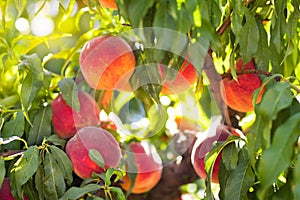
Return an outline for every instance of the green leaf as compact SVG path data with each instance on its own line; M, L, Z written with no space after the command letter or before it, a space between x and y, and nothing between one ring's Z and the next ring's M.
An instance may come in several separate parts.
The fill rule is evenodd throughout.
M109 186L111 185L111 179L113 175L114 175L118 176L113 180L116 181L122 177L122 173L123 175L122 171L112 168L108 168L106 172L105 173L105 178L104 180L106 185Z
M99 166L104 169L105 167L104 159L103 158L101 154L98 150L94 149L90 149L89 152L89 156L92 161L93 161Z
M242 1L238 0L233 0L232 3L233 11L231 20L232 22L231 24L233 33L238 37L239 36L242 29L242 23L244 15L244 10L245 10L243 6Z
M168 117L165 108L160 104L153 104L149 110L148 113L148 117L150 121L150 125L149 125L147 133L147 137L150 137L156 134L161 132L163 130Z
M244 148L240 151L239 156L238 164L237 166L230 174L227 181L225 191L225 200L244 200L248 199L247 197L247 193L250 187L254 184L255 178L255 176L248 158L248 154Z
M26 0L14 0L14 4L16 8L18 11L18 16L20 16L21 15L23 11L26 6Z
M65 147L66 141L66 140L60 138L55 134L52 135L46 139L46 142L50 143L49 142L57 146L61 146L63 148Z
M58 166L61 170L63 176L66 180L68 185L71 185L73 181L73 176L72 171L73 173L73 167L71 162L69 158L64 151L53 145L51 145L48 147L53 157L53 158L56 162Z
M74 110L79 111L80 109L80 104L78 96L78 89L76 84L74 80L70 78L63 78L58 84L62 94L63 99L65 100L67 104L73 108Z
M23 194L23 190L22 187L29 179L33 177L33 176L36 172L38 168L40 160L39 155L39 151L37 147L35 146L30 146L18 160L14 165L10 172L11 182L11 191L14 197L22 198Z
M34 76L33 72L29 72L26 77L22 83L20 96L22 104L23 107L26 112L30 106L32 102L35 98L42 87L42 82L41 82L34 78Z
M35 184L35 187L38 192L38 195L39 199L46 199L44 198L46 187L45 183L44 185L45 179L45 173L42 163L38 166L38 168L36 172L34 180Z
M66 191L66 187L63 174L58 164L54 159L52 155L48 152L46 152L44 163L44 171L45 175L44 179L45 189L45 195L44 193L45 198L50 200L53 199L57 199L62 196L65 192Z
M92 192L94 192L102 188L100 186L96 184L89 184L84 186L79 188L80 187L72 187L68 190L67 191L60 199L61 200L74 200L78 199L85 194Z
M277 179L281 172L287 169L291 161L295 142L296 142L298 137L300 124L300 112L290 118L276 129L271 147L263 152L261 160L259 164L258 171L258 176L261 182L261 189L259 194L262 199L265 192Z
M46 106L48 107L42 107L35 116L33 122L33 128L32 126L29 132L28 143L30 145L37 144L41 144L44 138L45 138L51 135L51 126L52 114L52 110L51 106Z
M2 186L2 184L4 180L6 172L5 163L2 157L0 157L0 189Z
M117 187L112 187L109 189L117 195L117 199L120 200L126 200L126 198L121 188Z
M295 167L293 174L293 178L295 182L295 184L293 188L292 187L295 197L297 198L295 199L300 199L300 154L298 154L298 157Z
M3 129L1 133L1 136L4 138L8 138L12 136L16 136L21 137L24 133L25 120L24 115L22 111L16 113L11 120L5 123ZM15 150L20 149L20 142L12 142L12 143L5 145L4 149L5 148L12 150Z
M228 144L222 151L222 162L223 162L225 166L228 171L235 169L237 165L238 161L238 150L235 144L236 143L230 143L232 144Z
M269 70L269 61L271 57L271 52L270 48L268 44L268 36L266 31L264 27L263 28L263 24L258 22L257 24L258 26L260 38L259 37L258 47L257 51L255 55L255 62L256 64L259 68L260 69L267 71Z
M15 176L18 185L21 186L25 184L35 173L37 170L39 163L39 151L37 147L35 146L30 146L19 159L14 165L11 171Z
M244 9L248 12L245 12L246 16L246 22L241 31L240 32L240 38L239 42L240 46L240 53L245 63L249 62L253 57L253 56L256 52L258 48L259 38L260 38L259 34L259 30L257 24L255 20L255 17L246 9Z
M261 115L264 119L269 120L273 120L277 118L277 116L278 112L290 106L292 102L293 98L292 94L290 90L290 85L287 83L276 83L269 88L265 91L261 102L255 107L255 112L259 115Z

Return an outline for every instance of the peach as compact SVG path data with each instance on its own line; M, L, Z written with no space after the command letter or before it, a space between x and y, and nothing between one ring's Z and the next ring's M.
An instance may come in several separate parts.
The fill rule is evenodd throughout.
M218 133L213 136L204 138L205 137L199 137L195 143L192 151L191 158L192 164L196 173L203 179L206 179L207 175L207 173L205 169L205 157L207 153L211 150L213 143L213 142L220 141L226 141L229 135L225 130L223 130L222 126L217 127L217 132ZM218 173L219 175L219 168L222 157L222 151L217 157L212 170L212 175L211 180L214 184L219 182Z
M99 0L99 1L101 5L102 6L108 8L110 8L116 10L117 8L117 6L114 0Z
M188 60L188 58L186 58L176 75L176 78L173 80L167 79L164 83L162 87L161 93L164 94L175 94L180 93L188 89L196 82L197 78L197 73L195 68ZM163 67L160 68L161 75L161 79L164 80L164 76L166 75L166 69ZM173 73L174 70L171 70L171 73Z
M85 179L90 178L93 172L98 173L102 173L108 168L112 168L117 167L122 157L121 150L118 143L114 137L107 131L101 128L91 126L87 126L79 130L67 143L66 148L66 152L70 159L72 163L74 171L80 178ZM89 150L96 149L102 156L105 167L103 168L90 159L89 154Z
M254 110L252 103L252 95L254 91L262 85L262 81L257 74L242 74L238 76L238 81L236 81L231 78L226 78L221 81L221 95L226 104L233 109L242 112L249 112ZM240 70L244 69L247 70L252 69L256 69L256 67L253 59L249 62L245 64L242 59L238 59L236 66L236 70ZM258 95L256 103L260 103L264 90Z
M127 159L126 167L127 173L123 179L123 183L121 185L122 188L127 191L131 188L131 182L130 178L128 174L131 173L136 173L135 183L133 187L131 192L136 194L140 193L144 193L152 189L159 181L161 177L162 173L162 161L155 148L153 145L145 141L140 142L133 142L128 145L132 152L126 152L129 156L133 156L136 168L136 170L130 169L129 160Z
M58 95L56 99L53 100L52 105L52 120L54 131L60 138L67 139L71 137L75 134L77 130L88 125L92 125L96 126L100 124L99 114L100 110L96 102L89 94L79 90L78 95L80 106L80 111L76 111L70 106L66 103L61 94Z
M8 176L6 179L5 177L1 188L0 189L0 199L3 200L14 200L14 198L11 193L10 183L10 179ZM23 198L25 200L29 199L24 195Z
M128 86L128 83L136 64L135 57L130 46L122 38L115 36L100 36L89 41L85 44L80 55L80 67L83 75L85 79L89 86L95 89L104 90L112 90L117 89L122 90L123 88Z

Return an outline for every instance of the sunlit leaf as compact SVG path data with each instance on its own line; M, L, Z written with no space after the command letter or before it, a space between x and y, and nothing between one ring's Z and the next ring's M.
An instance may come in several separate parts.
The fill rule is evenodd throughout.
M278 177L281 172L287 169L290 164L292 157L294 145L297 140L297 137L299 133L300 115L299 113L291 117L284 123L276 129L271 147L263 152L261 160L259 164L258 173L258 177L260 178L262 187L260 193L260 197L263 197L265 190L269 187L276 181Z
M99 166L104 169L105 167L104 159L99 151L95 149L90 149L89 152L89 156L92 161L93 161Z

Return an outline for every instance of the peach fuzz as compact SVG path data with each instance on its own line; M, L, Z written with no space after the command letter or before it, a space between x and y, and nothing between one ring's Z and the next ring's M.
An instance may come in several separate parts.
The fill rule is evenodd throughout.
M213 136L203 136L198 137L193 147L191 157L192 164L195 171L202 179L206 179L207 175L207 173L205 169L205 158L206 154L210 151L214 142L219 141L226 141L229 135L229 133L223 130L222 126L218 126L217 131L216 129L217 133ZM222 151L217 157L213 167L212 172L211 182L216 183L220 182L218 177L220 164L222 157Z
M106 168L113 167L117 167L122 157L121 150L118 143L114 137L107 131L101 128L90 126L80 129L67 143L66 148L66 152L70 159L72 163L75 174L79 176L80 178L85 179L90 178L93 172L100 173L104 172ZM103 158L105 169L104 169L99 166L93 161L89 158L89 150L94 149L100 153Z
M163 94L175 94L183 92L188 89L196 82L197 78L197 73L195 67L189 62L187 57L181 66L178 72L176 71L176 78L173 80L167 79L163 84L161 92ZM160 71L161 76L161 80L164 80L164 76L166 75L166 68L165 68L161 66ZM175 71L175 70L170 71L173 73L172 71Z
M11 193L10 180L10 179L11 178L8 177L4 178L4 180L0 189L0 199L3 200L14 200L14 198ZM24 195L23 198L25 200L29 199Z
M93 125L96 126L100 124L99 114L100 110L96 102L89 94L79 90L78 95L80 106L80 111L76 111L70 106L66 103L61 94L58 95L57 98L53 100L52 104L52 120L54 131L60 138L67 139L73 136L79 129L89 125Z
M81 52L80 57L80 67L84 77L89 86L95 89L102 90L113 90L117 89L122 90L122 89L126 90L127 85L135 67L136 62L135 57L133 53L131 48L126 41L117 36L99 36L87 42L84 46Z
M252 102L252 95L255 90L261 87L262 82L257 74L242 74L238 76L238 82L231 78L226 78L221 81L221 95L226 104L233 109L242 112L249 112L254 110ZM245 64L242 59L238 59L236 63L236 70L240 70L244 69L247 70L256 69L256 67L253 59L249 62ZM256 103L260 103L264 90L264 88L257 97Z
M134 163L129 163L128 158L126 165L127 174L123 178L123 182L121 185L122 188L127 191L131 188L131 181L128 173L136 173L135 183L133 187L131 192L137 194L146 192L152 189L159 181L162 175L162 161L155 148L153 145L145 141L140 142L133 142L128 145L131 151L125 152L130 156L134 156ZM136 170L131 170L129 166L133 164L136 166Z

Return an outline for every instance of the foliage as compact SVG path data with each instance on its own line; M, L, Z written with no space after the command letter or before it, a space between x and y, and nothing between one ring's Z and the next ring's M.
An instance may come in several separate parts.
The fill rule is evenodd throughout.
M88 0L53 1L19 0L10 1L1 1L0 48L0 186L5 176L11 177L12 193L16 199L22 199L24 193L31 199L126 199L125 194L118 185L123 175L124 163L117 169L108 169L104 174L95 174L91 179L80 180L72 174L72 165L64 150L66 141L56 137L53 131L51 119L51 103L60 91L67 103L78 111L79 105L76 93L79 89L92 93L97 101L102 101L106 91L94 91L86 84L80 72L79 61L80 50L86 42L100 35L118 35L124 38L133 49L139 67L131 79L129 84L142 86L133 93L114 91L108 105L99 105L118 127L118 131L110 130L122 145L134 140L146 139L156 146L166 166L185 152L176 152L175 132L170 124L175 123L170 114L178 106L183 115L199 125L199 134L208 129L215 115L227 116L228 112L220 107L219 93L215 93L214 80L208 69L213 67L219 75L230 69L233 78L237 77L233 62L240 57L246 62L254 58L258 69L266 73L259 73L266 89L261 102L255 106L254 112L231 115L225 122L231 130L236 129L243 133L241 137L229 137L227 141L216 145L206 157L206 170L211 172L214 160L222 150L222 158L220 174L220 184L216 186L210 183L210 172L204 183L194 179L197 190L190 190L182 184L181 191L195 198L216 199L265 199L300 198L300 163L299 159L300 111L299 99L300 59L300 0L162 0L116 0L118 11L101 7L98 1ZM198 83L183 94L168 96L169 103L163 105L162 100L165 96L160 94L161 85L157 84L158 76L157 70L153 70L151 63L160 63L178 71L187 53L198 73ZM35 20L45 18L52 22L53 28L49 33L43 34L34 31L33 25ZM101 164L102 156L90 151L90 156ZM253 96L253 103L259 92L259 88ZM199 197L199 192L204 190L206 195ZM21 19L21 29L17 24ZM25 29L31 26L31 32ZM145 80L145 85L138 85Z

